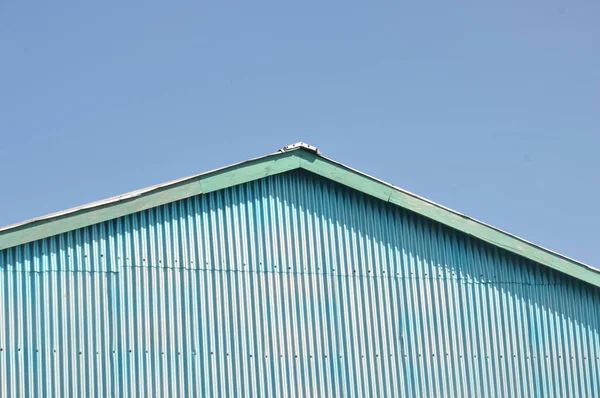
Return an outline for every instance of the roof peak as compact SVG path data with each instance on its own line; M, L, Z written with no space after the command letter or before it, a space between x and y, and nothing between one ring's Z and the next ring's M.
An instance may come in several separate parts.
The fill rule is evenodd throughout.
M316 147L306 143L302 142L298 142L293 144L291 144L283 147L278 151L281 152L285 152L298 149L302 149L321 155L321 151Z
M201 194L205 194L292 170L302 169L373 197L408 210L491 244L594 285L600 287L600 270L549 250L416 195L370 176L321 155L316 147L300 142L285 147L274 153L207 172L161 184L101 201L0 228L0 250L45 238L106 221Z

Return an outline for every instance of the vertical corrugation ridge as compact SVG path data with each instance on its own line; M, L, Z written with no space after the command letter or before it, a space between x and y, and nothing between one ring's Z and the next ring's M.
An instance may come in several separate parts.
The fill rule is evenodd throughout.
M422 217L302 171L293 171L180 201L0 251L0 397L48 396L151 397L181 396L486 396L600 396L600 294L598 289Z

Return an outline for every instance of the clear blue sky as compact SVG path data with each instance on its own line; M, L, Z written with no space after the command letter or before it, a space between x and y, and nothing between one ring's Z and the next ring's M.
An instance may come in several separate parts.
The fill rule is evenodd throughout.
M596 1L501 1L492 6L476 2L384 2L353 4L346 2L199 2L175 5L122 2L94 4L43 2L33 4L11 0L0 2L0 225L8 224L274 151L287 144L302 140L319 147L325 155L551 249L600 267L600 3Z

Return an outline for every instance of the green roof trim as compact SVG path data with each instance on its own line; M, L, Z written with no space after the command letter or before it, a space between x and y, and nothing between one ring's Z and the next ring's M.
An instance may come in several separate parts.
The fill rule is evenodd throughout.
M286 150L172 182L141 190L117 197L42 217L0 229L0 250L37 240L112 219L200 194L219 190L269 176L297 169L303 169L359 191L409 210L467 234L596 286L600 287L600 271L585 264L556 253L413 194L374 178L320 155L316 148L304 145L298 145Z

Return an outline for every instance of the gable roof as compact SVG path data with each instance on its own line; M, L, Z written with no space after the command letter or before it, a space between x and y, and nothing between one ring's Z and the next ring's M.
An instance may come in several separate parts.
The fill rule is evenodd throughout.
M197 195L219 190L265 177L297 169L303 169L382 200L412 211L467 234L596 286L600 286L600 270L537 245L375 178L321 155L317 148L303 143L297 143L283 148L277 152L221 168L168 182L37 218L0 228L0 250L62 233Z

